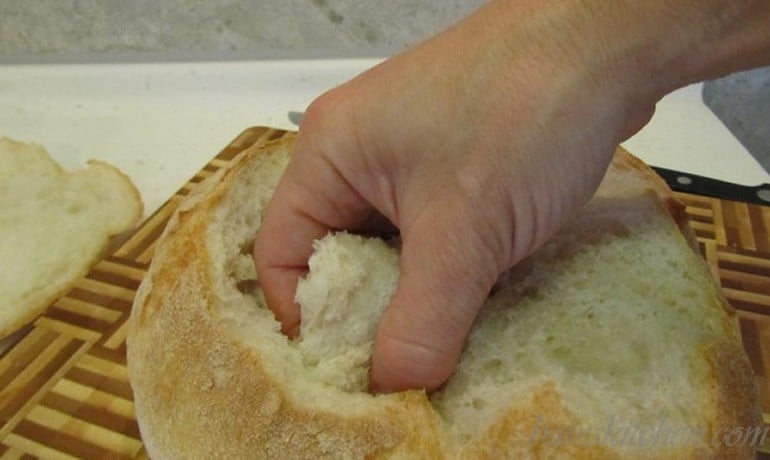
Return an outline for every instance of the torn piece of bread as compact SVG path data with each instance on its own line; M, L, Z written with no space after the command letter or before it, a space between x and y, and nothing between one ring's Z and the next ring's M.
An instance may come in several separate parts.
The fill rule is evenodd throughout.
M314 374L313 378L346 391L368 391L368 368L378 321L395 290L398 276L398 253L381 239L368 238L343 232L325 237L315 243L315 252L309 261L309 275L298 283L296 300L301 306L301 331L299 346L307 367Z
M6 138L0 138L0 251L2 266L0 273L0 337L4 337L32 321L60 296L101 257L112 237L129 229L142 216L142 204L139 193L128 177L112 166L99 161L90 161L87 169L69 173L61 168L40 145L22 143Z
M735 326L734 319L708 269L688 239L682 208L652 172L629 154L619 150L595 198L553 240L501 278L473 326L456 371L446 385L431 395L416 390L376 396L365 392L371 343L379 313L386 306L397 276L398 252L379 241L339 232L317 241L308 276L298 286L297 299L302 305L303 323L299 339L288 340L264 302L249 251L266 205L289 159L293 137L250 149L208 181L199 192L182 204L168 225L134 303L128 346L128 365L142 437L152 458L699 458L751 458L759 440L757 403L752 374Z

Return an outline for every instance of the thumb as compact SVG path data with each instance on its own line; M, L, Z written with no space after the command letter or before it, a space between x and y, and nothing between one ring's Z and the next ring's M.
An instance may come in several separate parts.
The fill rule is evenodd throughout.
M464 341L477 314L499 274L495 255L488 245L478 244L483 240L461 230L468 228L467 222L443 222L425 218L407 234L402 233L403 240L400 273L397 290L381 319L374 345L371 375L372 390L379 392L390 392L413 388L424 388L429 391L438 387L451 375L458 361Z

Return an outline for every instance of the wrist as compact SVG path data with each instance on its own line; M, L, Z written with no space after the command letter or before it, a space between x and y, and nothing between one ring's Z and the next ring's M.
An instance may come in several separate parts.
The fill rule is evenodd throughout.
M622 74L646 88L656 99L682 86L758 66L770 64L770 3L763 0L735 0L726 2L722 0L626 0L608 3L589 1L579 2L585 5L601 3L603 20L599 20L611 55L615 55Z
M599 0L493 0L484 7L486 20L479 21L492 33L500 33L513 51L526 40L538 42L556 41L555 45L561 49L563 59L567 59L572 65L584 66L592 72L620 80L643 105L654 101L671 91L688 84L746 69L770 64L770 2L763 0L617 0L610 2Z

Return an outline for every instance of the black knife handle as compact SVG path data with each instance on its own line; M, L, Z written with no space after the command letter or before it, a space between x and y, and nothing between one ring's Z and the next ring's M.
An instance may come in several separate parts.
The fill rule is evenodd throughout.
M679 192L708 196L726 200L737 201L766 206L770 206L770 184L766 183L758 186L747 186L723 181L706 177L659 167L652 168L662 177L672 190Z

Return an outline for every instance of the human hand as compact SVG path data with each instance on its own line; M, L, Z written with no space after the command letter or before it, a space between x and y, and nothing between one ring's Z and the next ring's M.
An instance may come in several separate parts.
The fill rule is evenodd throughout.
M640 75L637 67L610 57L623 50L607 49L608 36L583 10L571 16L564 11L496 1L452 28L421 45L389 60L320 97L308 108L298 135L293 156L265 214L254 248L258 273L268 303L289 335L297 334L301 315L293 300L298 278L306 272L313 241L331 230L393 225L401 231L402 256L397 290L380 323L374 347L371 378L373 388L380 391L439 387L453 371L472 322L499 275L536 249L591 197L604 173L617 143L647 123L657 99L671 83Z

